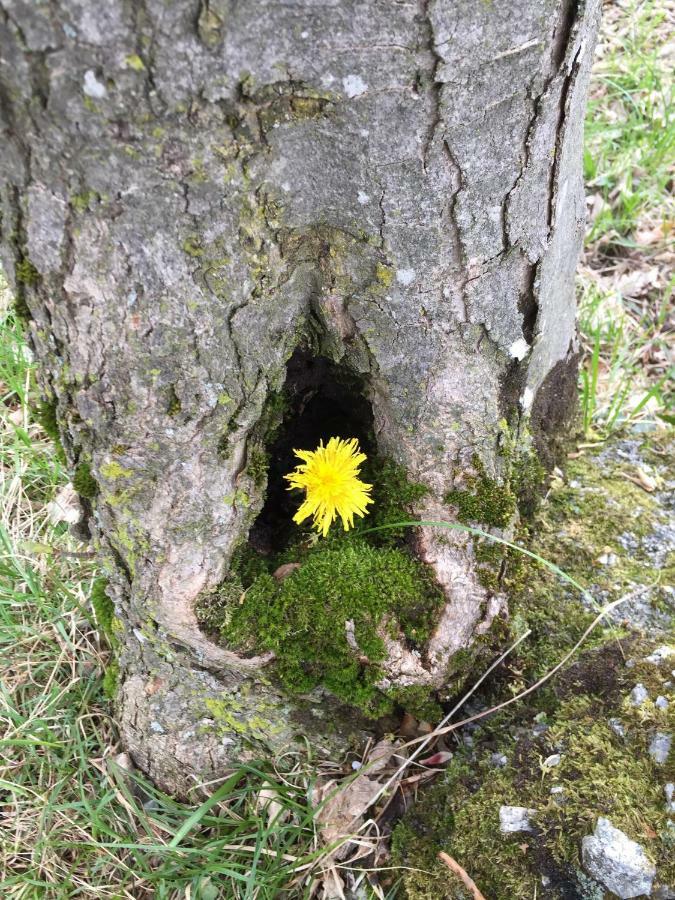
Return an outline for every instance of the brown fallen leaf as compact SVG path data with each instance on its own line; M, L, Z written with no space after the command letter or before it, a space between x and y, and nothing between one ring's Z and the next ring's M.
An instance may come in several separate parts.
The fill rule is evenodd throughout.
M388 764L395 751L395 744L389 739L383 739L374 746L363 766L366 771L341 785L335 779L331 779L317 786L314 791L313 800L315 806L320 806L315 819L320 824L322 840L327 844L338 842L352 835L358 830L362 814L367 810L382 787L381 782L370 776L382 771ZM344 845L334 851L336 858L340 858L347 851Z
M68 483L60 489L53 500L47 504L46 509L51 523L56 524L63 522L70 524L76 524L81 521L83 515L83 511L77 494L72 484Z
M295 571L301 567L301 564L297 562L291 562L280 565L274 572L273 577L281 582Z

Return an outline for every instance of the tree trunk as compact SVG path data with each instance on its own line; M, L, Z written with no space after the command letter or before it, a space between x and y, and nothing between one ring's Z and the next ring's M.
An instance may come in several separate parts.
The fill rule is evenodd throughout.
M379 459L390 458L427 491L409 510L418 519L464 520L507 534L515 521L514 495L534 448L546 463L571 411L575 389L574 273L585 220L581 159L583 113L600 1L344 0L293 2L210 0L107 2L2 0L0 95L3 130L2 255L41 368L41 384L89 512L89 527L109 571L108 593L115 603L121 680L118 703L122 734L137 763L165 788L184 792L198 780L217 777L234 762L277 751L305 735L319 754L337 754L360 744L376 725L321 685L300 695L286 691L269 653L223 646L200 629L194 606L223 582L234 551L254 532L260 544L279 539L282 474L277 457L310 436L354 433ZM443 693L458 657L507 612L497 579L486 579L473 541L466 534L423 527L416 531L414 550L433 569L444 598L422 647L415 647L386 616L378 690L418 686Z

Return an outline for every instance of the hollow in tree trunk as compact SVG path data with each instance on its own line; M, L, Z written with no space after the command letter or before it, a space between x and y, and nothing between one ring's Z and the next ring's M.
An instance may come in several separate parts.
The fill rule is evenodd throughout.
M87 510L89 532L107 567L106 595L114 605L113 636L119 667L117 705L123 738L138 764L164 787L181 792L236 763L309 740L316 756L346 753L404 707L429 716L429 697L444 700L477 644L509 610L499 585L504 560L465 533L433 529L340 534L315 542L291 523L299 501L284 488L295 448L311 449L331 436L356 437L367 454L375 504L360 528L404 518L469 522L506 536L569 420L575 391L574 274L584 223L581 153L583 112L599 11L599 0L513 0L509 3L460 0L293 2L202 0L89 3L0 0L0 109L3 131L1 243L4 263L40 367L46 417L54 421Z

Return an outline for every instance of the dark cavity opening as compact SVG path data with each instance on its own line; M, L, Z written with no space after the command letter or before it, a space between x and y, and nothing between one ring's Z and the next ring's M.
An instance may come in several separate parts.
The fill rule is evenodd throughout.
M325 357L312 355L307 349L298 348L287 363L287 374L283 392L283 419L267 448L269 457L268 480L265 503L249 534L249 543L260 552L266 554L281 551L288 542L294 527L292 520L301 499L300 492L289 492L284 476L294 469L298 461L293 453L294 449L314 450L323 439L324 445L331 437L356 438L362 450L369 456L375 452L372 407L366 396L367 386L363 377Z

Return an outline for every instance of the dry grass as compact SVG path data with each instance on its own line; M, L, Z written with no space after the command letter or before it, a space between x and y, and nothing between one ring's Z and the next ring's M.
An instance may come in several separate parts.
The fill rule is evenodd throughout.
M605 3L602 39L598 47L586 126L585 171L588 191L589 225L586 249L579 274L580 322L586 361L582 377L582 403L586 433L602 437L623 426L645 431L672 420L673 336L673 265L675 261L673 180L675 152L675 124L673 120L672 70L675 63L675 5L671 2L624 2Z

